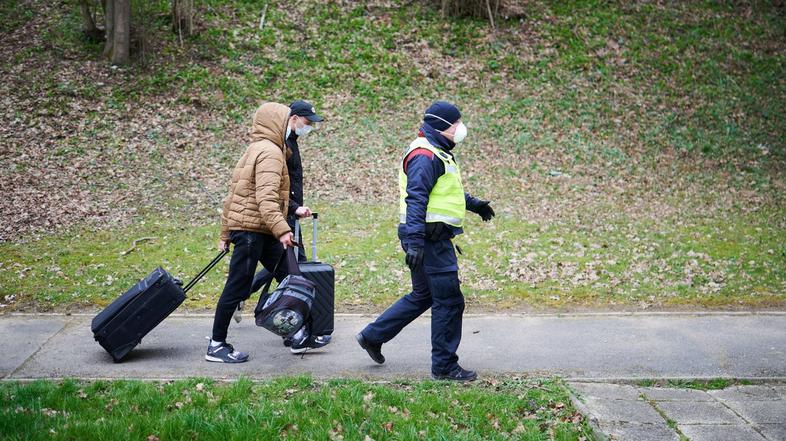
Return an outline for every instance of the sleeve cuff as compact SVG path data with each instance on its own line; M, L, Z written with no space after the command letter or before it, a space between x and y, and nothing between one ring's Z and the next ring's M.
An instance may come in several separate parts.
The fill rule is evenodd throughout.
M286 221L282 219L273 225L272 231L271 231L275 238L279 238L283 235L287 233L292 231Z

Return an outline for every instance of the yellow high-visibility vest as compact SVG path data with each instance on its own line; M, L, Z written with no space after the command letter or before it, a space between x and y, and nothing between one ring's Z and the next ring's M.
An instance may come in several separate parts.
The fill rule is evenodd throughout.
M466 208L465 196L460 175L460 168L451 155L433 146L423 137L418 137L409 147L404 156L399 171L400 205L400 223L406 223L407 206L406 201L407 176L403 168L403 162L412 151L419 148L427 149L436 155L444 164L445 172L437 181L430 193L427 206L426 223L441 222L457 227L462 227L465 216Z

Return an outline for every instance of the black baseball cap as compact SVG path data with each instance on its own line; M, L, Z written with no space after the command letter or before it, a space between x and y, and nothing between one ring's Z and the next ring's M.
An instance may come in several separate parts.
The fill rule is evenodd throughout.
M316 114L315 109L313 105L306 101L298 100L291 103L290 108L290 115L295 115L305 117L310 121L315 122L322 122L324 119L320 116Z

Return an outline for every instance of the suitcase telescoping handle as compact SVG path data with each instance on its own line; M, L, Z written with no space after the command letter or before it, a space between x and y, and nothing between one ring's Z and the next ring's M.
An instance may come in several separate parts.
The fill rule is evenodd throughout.
M313 227L312 238L312 261L317 263L317 231L318 213L312 211L312 223ZM295 219L295 240L299 240L300 234L300 223L298 219Z
M318 261L317 256L317 231L318 213L314 212L312 214L312 223L313 227L312 240L312 261L316 262Z
M186 293L205 275L219 262L221 261L224 256L228 253L228 246L227 249L223 250L204 268L183 288L184 293Z

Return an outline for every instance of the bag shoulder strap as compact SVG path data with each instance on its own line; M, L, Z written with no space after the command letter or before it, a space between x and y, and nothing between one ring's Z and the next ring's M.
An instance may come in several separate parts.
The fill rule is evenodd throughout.
M272 272L272 276L264 286L260 294L260 298L267 294L274 279L278 269L282 262L286 259L287 269L287 273L291 275L302 275L298 265L297 258L295 252L297 245L296 246L287 248L282 254Z

